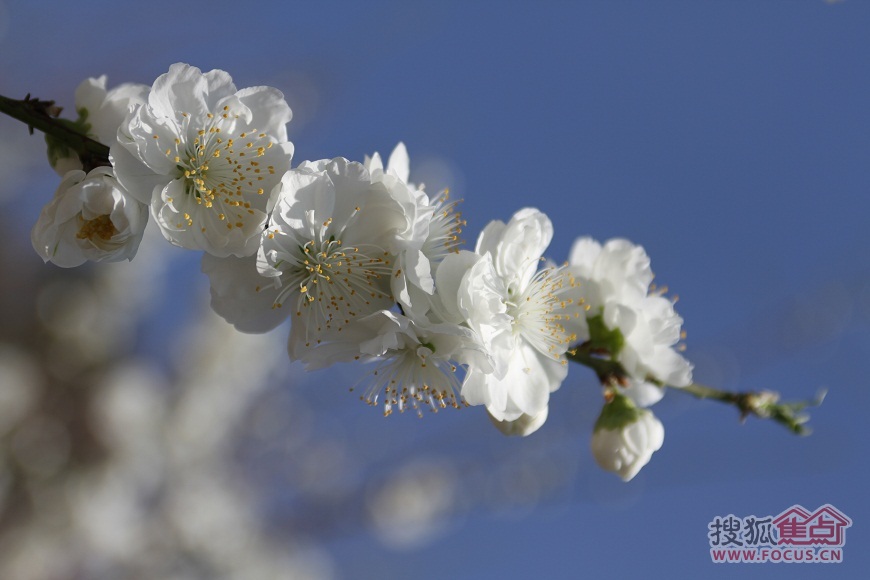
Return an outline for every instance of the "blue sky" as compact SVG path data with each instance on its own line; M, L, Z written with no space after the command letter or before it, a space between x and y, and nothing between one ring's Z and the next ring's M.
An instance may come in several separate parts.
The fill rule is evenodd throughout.
M698 381L736 389L771 388L790 398L806 398L826 386L830 397L813 415L814 435L797 439L775 425L751 420L740 427L733 410L673 393L655 408L666 427L665 446L629 485L596 469L587 450L598 399L590 375L577 367L552 399L550 424L529 440L500 439L482 415L432 418L422 430L441 442L425 448L447 456L477 446L500 457L554 450L572 464L570 481L526 511L473 509L432 543L410 552L385 549L365 529L345 535L328 546L346 577L501 578L658 575L694 577L799 578L822 574L816 565L712 565L707 551L706 524L716 515L776 515L796 502L811 510L830 502L852 518L842 564L823 569L830 577L859 578L869 565L868 537L868 357L870 353L870 49L870 4L856 0L773 2L321 2L259 3L252 14L245 3L95 2L43 4L0 0L0 92L11 97L30 93L72 105L72 91L83 78L107 73L111 84L128 81L149 83L176 61L229 71L239 87L266 83L284 90L296 116L289 126L297 161L342 155L354 159L404 140L411 155L412 179L448 187L463 199L470 241L490 219L508 219L518 208L533 205L550 215L557 233L548 255L563 261L575 236L626 237L647 247L658 279L678 294ZM325 393L306 384L315 412L326 416L343 390ZM376 428L404 438L417 424L402 420Z

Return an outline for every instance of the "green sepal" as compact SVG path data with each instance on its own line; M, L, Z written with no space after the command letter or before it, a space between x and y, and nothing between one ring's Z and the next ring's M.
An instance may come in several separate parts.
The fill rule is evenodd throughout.
M609 329L605 323L602 313L587 319L587 323L590 337L586 344L592 352L601 351L606 351L609 355L611 360L616 360L625 344L625 340L623 335L619 328Z
M637 408L631 400L626 396L614 391L612 400L604 405L594 427L594 433L601 429L614 430L620 430L626 426L638 421L643 410Z

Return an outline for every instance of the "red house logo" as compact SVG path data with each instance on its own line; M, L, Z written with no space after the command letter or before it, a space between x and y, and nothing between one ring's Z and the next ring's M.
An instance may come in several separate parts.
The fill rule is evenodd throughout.
M851 519L829 504L825 504L812 513L798 505L793 506L780 514L773 520L772 525L779 531L779 545L787 544L809 546L843 546L845 542L845 529L852 525Z

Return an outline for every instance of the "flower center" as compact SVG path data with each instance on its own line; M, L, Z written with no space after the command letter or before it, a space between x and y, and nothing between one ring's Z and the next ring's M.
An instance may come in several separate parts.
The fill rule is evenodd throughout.
M373 372L374 379L365 396L360 396L361 400L371 406L383 405L385 417L391 415L396 408L401 414L410 408L421 418L423 414L423 408L427 407L433 412L450 407L458 409L468 405L459 394L461 386L456 376L457 366L447 361L432 357L433 351L424 344L417 348L407 348L397 352L391 352L388 360Z
M429 233L422 250L425 255L438 264L450 253L458 253L459 249L463 242L459 237L466 222L461 219L461 212L455 211L456 207L461 200L449 201L449 190L445 189L432 200L435 210L429 226Z
M283 288L275 300L272 308L280 308L289 297L296 295L296 315L306 317L307 329L320 333L326 330L340 331L358 316L369 314L377 309L387 307L393 302L389 287L389 277L392 269L390 255L376 246L345 247L340 240L331 235L327 240L312 239L290 252L280 252L275 267L282 270L281 283ZM277 232L269 232L266 237L273 238Z
M511 324L514 335L520 335L540 352L555 360L566 363L563 354L571 343L576 341L576 335L567 331L563 322L573 317L579 317L584 308L575 300L564 295L579 284L562 268L546 268L538 272L527 287L515 301L506 300L507 312L512 319Z
M225 221L227 229L244 228L248 216L255 214L250 200L265 193L263 182L270 175L276 175L275 167L260 159L273 147L273 139L265 133L251 129L235 134L238 115L226 105L219 115L209 113L203 118L194 119L190 114L182 112L179 133L181 137L187 135L187 139L177 137L163 152L176 163L178 177L184 180L185 194L193 198L199 211L208 210L216 214L220 221ZM177 224L178 228L193 226L197 215L189 213L183 213L184 221ZM207 224L202 222L202 232Z
M101 215L91 220L85 220L79 215L79 219L81 223L79 230L75 236L79 239L87 239L93 241L95 237L105 241L109 240L114 236L120 233L110 219L110 215Z

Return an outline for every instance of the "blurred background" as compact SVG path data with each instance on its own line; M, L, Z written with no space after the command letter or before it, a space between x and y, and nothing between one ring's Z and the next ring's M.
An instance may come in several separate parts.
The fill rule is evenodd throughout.
M712 565L706 526L716 516L776 515L796 503L811 510L829 502L852 518L842 563L823 568L827 577L860 578L870 566L867 489L870 328L870 39L870 4L858 0L773 2L306 2L32 2L0 0L0 94L55 99L72 115L74 90L85 77L108 74L110 87L122 82L150 83L176 61L227 70L239 87L265 84L282 89L295 114L289 128L298 161L343 155L355 160L405 141L411 156L411 180L461 196L470 244L487 222L532 204L550 215L557 231L547 255L561 262L575 236L626 237L647 247L659 282L678 295L697 381L733 390L774 389L788 399L807 399L826 386L829 399L813 413L811 437L797 438L773 423L750 420L741 426L735 410L672 391L654 410L666 426L665 445L628 485L597 468L588 449L601 399L595 378L579 365L552 397L548 424L528 439L505 438L491 426L482 408L385 418L347 391L366 371L355 366L307 374L286 359L286 326L264 336L242 336L209 312L208 280L199 271L199 255L172 247L151 231L134 262L64 270L42 263L30 246L29 230L59 182L45 160L43 138L0 116L0 576L3 580L359 578L562 578L675 574L687 577L818 578L818 565Z

